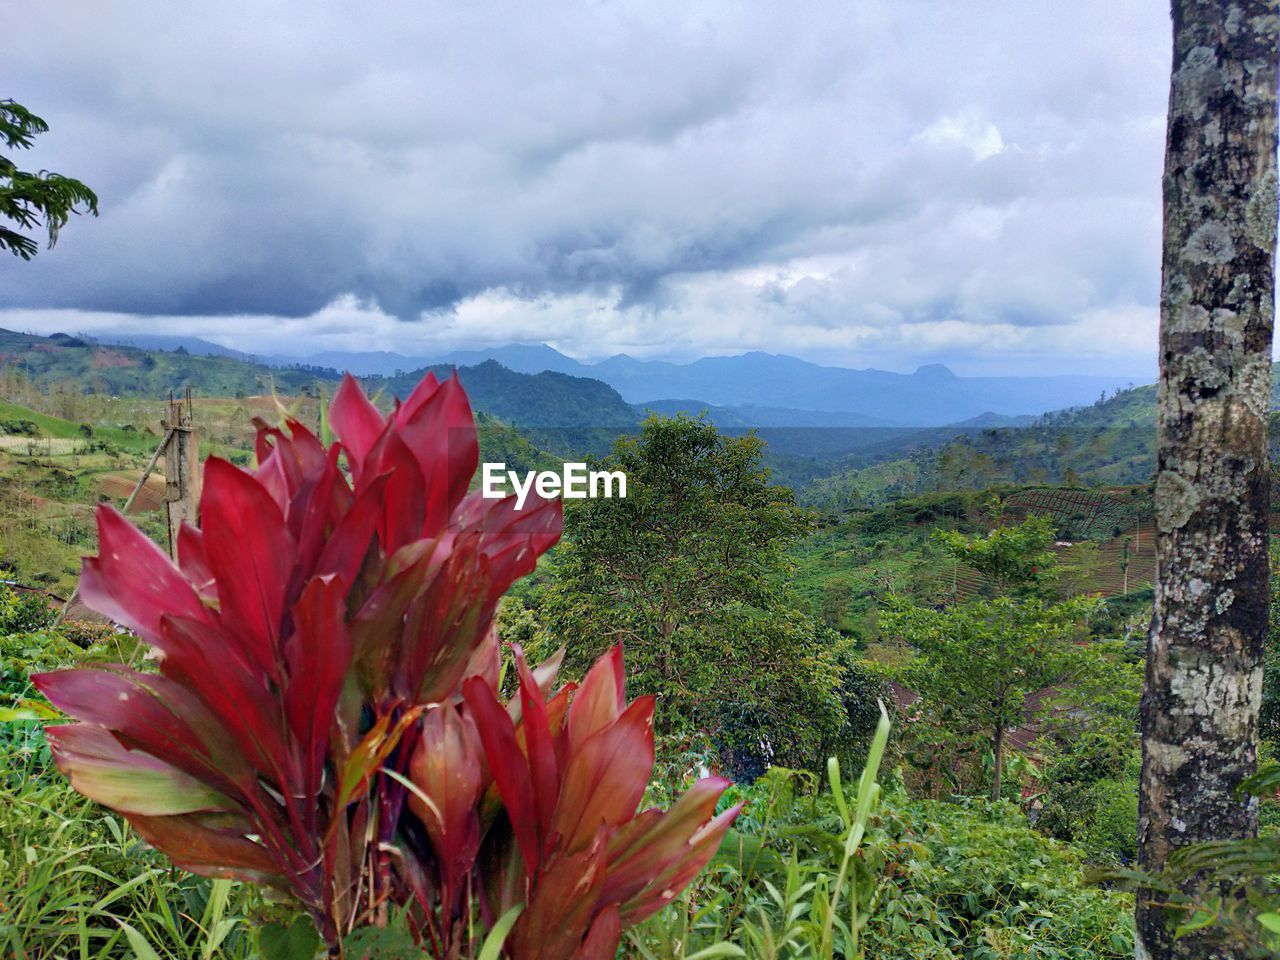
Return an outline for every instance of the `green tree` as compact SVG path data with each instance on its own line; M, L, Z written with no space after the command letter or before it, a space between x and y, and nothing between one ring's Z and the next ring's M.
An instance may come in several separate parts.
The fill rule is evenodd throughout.
M30 172L22 170L8 157L0 155L0 216L12 222L18 229L0 226L0 249L6 249L25 260L31 260L39 250L37 242L19 231L37 229L43 223L50 249L55 245L59 232L72 215L86 211L97 217L98 201L96 194L79 180L48 171ZM0 100L0 137L8 149L30 149L38 135L49 131L45 121L11 99Z
M1054 540L1054 525L1049 517L1032 516L1016 526L999 523L1002 507L998 500L993 500L991 508L997 519L997 525L985 536L968 536L957 531L937 530L933 536L950 558L973 568L983 575L997 595L1027 591L1052 579L1057 573L1056 558L1050 548Z
M1062 687L1081 682L1092 673L1098 659L1089 646L1076 645L1084 623L1098 602L1088 597L1051 604L1037 598L1017 599L1002 596L994 600L955 605L940 610L920 607L893 597L880 617L883 631L901 636L914 648L915 656L902 673L902 682L919 694L924 719L953 743L988 743L993 756L991 798L998 799L1001 793L1006 731L1026 723L1028 696L1047 687Z
M581 670L615 642L625 642L629 681L637 692L662 695L663 733L706 729L727 749L749 752L764 743L776 762L812 762L818 744L843 714L833 691L841 673L818 626L793 603L785 586L791 569L786 550L809 528L808 516L796 506L791 490L771 485L768 471L761 466L762 442L754 436L727 437L703 419L649 417L638 436L621 437L604 465L627 475L627 497L577 501L566 512L566 536L554 559L555 580L541 608L549 635L566 643L569 669Z

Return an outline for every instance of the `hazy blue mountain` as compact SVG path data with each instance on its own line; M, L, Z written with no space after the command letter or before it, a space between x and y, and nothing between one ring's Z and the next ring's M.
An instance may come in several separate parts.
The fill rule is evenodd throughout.
M687 364L639 361L621 354L588 368L592 374L613 385L626 400L641 404L656 397L692 397L714 406L754 406L816 411L859 413L873 421L896 424L943 425L987 414L1018 416L1092 403L1104 391L1111 392L1129 385L1128 378L1110 376L958 377L943 365L924 366L911 375L871 369L857 370L817 365L793 357L756 352L734 357L709 357Z
M312 365L350 372L358 376L385 376L390 377L431 366L447 366L470 367L494 360L513 372L531 374L549 371L598 379L592 368L560 353L547 345L508 344L504 346L482 350L458 350L442 355L423 356L384 351L326 351L309 355L275 355L265 358L265 362L277 366Z
M384 351L360 352L327 351L307 356L274 355L263 358L264 362L274 367L288 367L298 365L329 368L341 372L349 372L356 376L394 376L400 373L423 369L432 362L429 358L412 357L397 353Z
M714 407L726 423L738 416L737 408L752 407L741 422L750 425L791 426L762 411L781 411L782 418L791 418L791 411L806 411L824 415L814 426L853 426L860 425L939 426L978 418L1014 418L1093 403L1102 395L1133 385L1130 378L1119 376L1073 376L961 377L942 364L927 364L911 374L824 366L786 355L752 352L736 356L708 357L688 363L640 360L621 353L595 364L582 363L544 344L511 344L489 348L458 351L427 359L388 352L328 352L306 357L271 357L268 362L283 365L302 363L369 375L388 376L433 365L475 366L490 359L517 373L535 374L547 371L600 380L614 388L626 402L639 405L670 404L675 397L691 412ZM855 422L832 419L842 414L863 418Z
M547 371L596 379L604 379L594 366L584 364L559 352L546 344L527 345L514 343L499 347L480 350L458 350L441 357L438 362L460 366L474 366L488 360L494 360L508 369L520 373L535 374Z
M191 355L225 357L251 362L258 362L258 358L250 354L230 348L193 336L121 333L123 334L94 334L90 339L101 344L130 346L148 350L175 351L182 349Z
M699 416L705 413L710 420L723 429L774 428L847 428L886 427L894 424L852 412L809 410L775 407L765 407L748 404L732 406L716 406L697 399L663 399L634 404L643 413L651 412L669 416L683 413L693 416Z

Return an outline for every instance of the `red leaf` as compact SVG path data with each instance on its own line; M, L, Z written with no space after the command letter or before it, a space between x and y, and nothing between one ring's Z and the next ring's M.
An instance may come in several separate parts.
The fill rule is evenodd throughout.
M617 905L610 904L597 915L585 939L573 956L573 960L614 960L621 938L621 923Z
M272 694L259 670L245 659L236 644L236 639L212 624L187 618L166 616L163 625L163 645L166 655L161 662L162 673L184 685L201 699L221 721L249 763L281 784L285 782L284 761L287 755L284 739L284 720L279 699Z
M225 816L201 814L165 816L147 816L132 814L127 816L131 824L146 841L167 855L177 867L199 875L250 882L278 883L285 876L282 867L262 844L247 837L253 831L246 822Z
M368 455L364 471L357 481L356 490L358 495L374 477L387 476L386 491L381 503L382 510L378 530L384 551L392 553L409 543L434 534L435 530L423 531L429 493L426 482L412 452L397 432L387 431L379 440L376 446Z
M297 545L286 602L295 602L303 586L315 574L315 568L330 535L351 504L352 496L338 465L339 448L335 445L318 475L299 492L287 515L287 522Z
M571 855L557 851L538 874L526 908L517 921L506 944L512 960L572 960L588 937L604 880L604 839L602 834L582 852Z
M390 575L388 580L377 587L361 606L351 624L351 634L355 661L365 690L375 699L389 692L392 676L404 659L402 645L406 613L415 605L420 605L427 587L439 576L440 558L428 542L422 542L428 549L410 552L402 551L396 556L409 564L397 572L395 568L398 564L389 563L386 572Z
M161 616L170 611L194 618L205 618L206 611L192 587L159 548L110 506L100 504L97 510L99 557L84 559L80 588L81 597L86 605L114 621L132 629L148 643L158 645Z
M617 644L609 653L599 659L588 672L578 689L569 712L569 735L572 746L576 749L595 733L606 726L614 723L621 714L625 700L623 649L621 644Z
M713 855L739 808L735 807L721 820L713 821L714 807L730 781L715 777L699 780L666 812L657 816L641 815L631 829L623 828L611 843L609 853L609 874L602 897L607 901L624 903L623 923L630 926L632 910L629 901L648 891L661 900L654 909L673 898L685 884L675 885L674 880L688 866L695 865L690 880ZM646 899L645 908L653 905Z
M108 730L81 722L67 725L45 727L45 734L57 766L68 778L76 790L94 800L121 812L151 815L167 815L202 811L230 809L231 801L226 796L175 767L147 753L126 748Z
M551 833L559 835L564 849L573 852L588 844L602 825L612 829L631 819L642 799L653 769L654 755L652 722L654 707L653 697L642 697L629 707L617 721L598 731L571 752L561 787Z
M313 571L314 576L336 575L345 583L356 584L365 561L374 546L371 542L383 513L383 504L389 478L385 475L373 478L355 498L350 507L341 517L328 539Z
M427 488L425 530L432 534L443 527L449 515L465 496L478 464L479 448L471 407L458 379L455 375L420 400L416 392L396 415L396 427L417 460Z
M410 777L420 793L409 795L409 807L424 824L440 864L441 878L450 915L464 890L466 878L474 864L480 841L477 805L488 782L480 737L469 717L448 703L427 711L423 721L419 741L410 760Z
M212 456L206 461L201 506L201 527L208 565L217 580L221 619L244 636L246 649L259 667L278 683L283 679L278 644L291 563L296 547L276 503L254 477L224 460Z
M540 836L544 844L549 841L552 822L560 790L560 774L543 693L525 662L522 650L517 645L513 645L519 680L519 689L523 715L521 723L532 781L535 803L540 825Z
M439 383L433 372L429 370L402 404L398 404L394 418L399 425L414 416L422 406L438 389Z
M184 520L180 526L177 541L177 562L183 574L192 585L201 598L211 601L217 601L217 586L207 562L202 535L200 530Z
M363 470L365 457L374 446L386 427L386 422L378 410L368 399L354 377L346 373L329 407L328 417L331 428L345 451L353 475L359 476Z
M144 751L227 793L232 787L251 790L255 776L231 736L209 709L188 690L167 677L140 673L115 665L37 674L31 680L55 707L72 717L108 729L129 746Z
M491 689L479 678L471 678L463 683L463 696L470 710L483 744L486 758L520 846L527 875L532 876L541 860L540 830L529 767L517 740L513 723Z
M719 848L729 828L743 807L739 803L715 817L687 840L688 848L681 857L673 860L642 890L623 903L621 922L627 927L639 923L656 913L682 891L705 867Z
M336 578L315 578L308 584L293 611L294 630L284 645L289 678L283 695L285 714L300 745L303 763L301 796L309 798L318 795L323 774L324 758L334 720L334 712L352 659L352 646L344 618L346 598L345 586Z

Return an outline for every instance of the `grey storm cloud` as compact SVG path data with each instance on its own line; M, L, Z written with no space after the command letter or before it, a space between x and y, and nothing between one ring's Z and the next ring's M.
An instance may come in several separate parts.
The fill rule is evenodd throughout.
M1158 278L1159 180L1169 50L1167 11L1145 0L991 2L803 0L797 3L433 2L334 3L321 0L230 0L219 4L139 0L52 0L23 8L21 40L8 46L4 91L46 117L53 129L23 161L79 176L100 192L102 217L67 229L57 250L30 263L0 262L0 309L175 316L306 317L354 301L406 332L419 320L465 340L544 338L581 355L624 349L691 353L763 347L787 352L923 358L952 351L1009 350L1060 356L1063 340L1121 312L1142 329L1118 353L1150 338Z

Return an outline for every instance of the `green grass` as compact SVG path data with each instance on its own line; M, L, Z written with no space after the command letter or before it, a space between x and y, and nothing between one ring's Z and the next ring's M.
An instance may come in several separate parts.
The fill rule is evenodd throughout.
M93 437L89 438L82 432L81 424L48 415L0 398L0 421L11 420L27 420L33 422L45 437L81 441L92 439L104 440L122 449L137 452L151 452L157 444L156 438L108 426L93 425Z
M39 729L30 722L7 724L0 732L0 917L0 953L16 960L128 960L148 956L137 944L144 943L156 957L177 960L246 960L257 955L254 911L262 912L262 901L255 891L224 881L212 881L179 872L141 842L122 820L74 793L52 766Z

